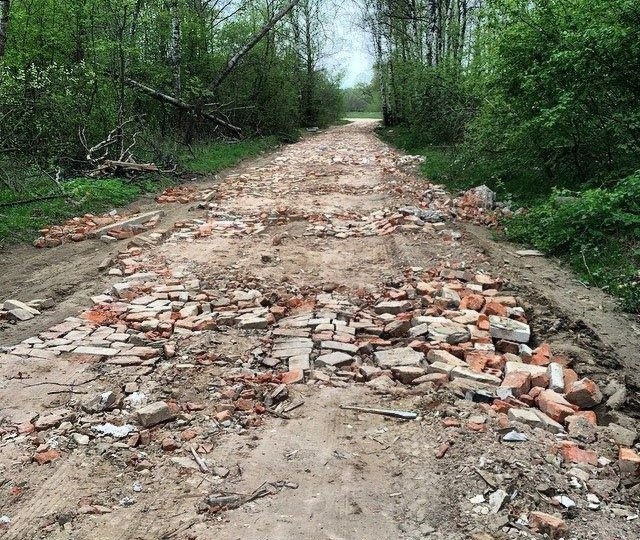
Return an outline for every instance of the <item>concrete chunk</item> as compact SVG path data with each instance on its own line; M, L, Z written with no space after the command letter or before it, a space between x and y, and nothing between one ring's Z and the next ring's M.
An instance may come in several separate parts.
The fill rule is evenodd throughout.
M324 349L343 352L345 353L354 354L358 352L359 348L357 345L346 343L334 341L322 341L320 346Z
M456 379L458 378L471 380L479 383L499 386L502 382L500 378L496 376L485 373L479 373L475 372L470 369L462 367L455 367L451 372L451 378Z
M158 401L142 408L137 411L138 422L144 427L150 427L166 421L172 420L175 416L165 401Z
M374 309L377 314L390 314L394 315L411 310L412 306L411 302L407 301L387 301L377 304Z
M320 356L315 360L316 366L323 366L340 367L350 365L354 362L354 358L348 354L341 352L338 351Z
M504 339L510 341L521 343L528 343L531 337L531 333L529 325L509 318L492 315L489 318L491 336L496 339Z
M4 302L2 309L6 311L17 310L23 310L33 315L39 315L40 313L38 310L27 304L18 300L13 299L9 299Z
M101 347L81 346L74 349L73 354L80 354L96 356L104 356L109 357L117 355L119 351L116 349Z
M399 366L419 366L424 358L423 354L408 347L393 349L374 352L374 356L376 361L380 367L387 369Z

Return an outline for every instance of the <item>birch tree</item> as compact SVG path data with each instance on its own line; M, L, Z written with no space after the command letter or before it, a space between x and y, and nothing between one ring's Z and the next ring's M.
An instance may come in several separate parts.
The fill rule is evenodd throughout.
M4 56L5 52L8 33L9 22L10 16L11 0L0 0L0 58Z

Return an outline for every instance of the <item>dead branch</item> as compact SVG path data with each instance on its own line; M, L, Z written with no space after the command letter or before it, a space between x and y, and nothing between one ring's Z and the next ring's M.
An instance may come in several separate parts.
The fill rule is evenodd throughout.
M138 163L134 160L133 153L133 149L137 143L137 138L140 132L134 132L132 136L132 142L127 146L123 145L124 137L124 128L129 124L135 121L135 117L132 117L120 123L112 130L109 133L105 139L92 147L91 148L87 142L85 130L83 126L79 131L79 137L82 144L87 152L87 160L95 169L88 174L93 177L121 175L131 175L132 173L149 172L157 172L159 169L154 163ZM120 156L116 159L108 159L110 150L115 144L119 144L120 148ZM98 156L94 155L99 152L102 153Z
M32 198L23 200L7 202L0 203L0 207L5 207L16 206L38 202L57 199L65 198L67 196L63 194L53 195Z
M85 128L84 126L80 128L79 133L80 140L87 152L86 159L95 166L103 161L107 158L109 152L109 148L121 140L123 131L126 125L131 123L136 119L130 118L121 123L112 130L109 133L105 139L90 148L87 142ZM103 154L99 158L93 155L99 151L103 151Z

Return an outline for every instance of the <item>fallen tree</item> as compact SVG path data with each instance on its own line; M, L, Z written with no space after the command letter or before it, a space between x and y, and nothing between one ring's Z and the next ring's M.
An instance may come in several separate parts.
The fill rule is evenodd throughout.
M167 94L128 77L124 77L123 81L125 85L146 95L158 101L172 106L180 110L186 111L196 116L209 120L233 133L237 137L241 137L242 129L219 116L206 111L202 106L191 104L177 97ZM225 67L209 87L215 91L229 76L234 71L241 60L288 14L299 4L301 0L291 0L267 22L255 36L232 56Z
M234 54L228 62L224 70L218 76L211 85L211 89L214 90L218 88L234 70L242 58L247 54L274 28L276 24L292 11L294 7L300 3L300 0L292 0L278 12L270 20L251 40Z
M232 132L237 136L242 135L242 129L219 117L204 110L200 107L186 102L173 96L166 94L155 89L130 78L125 77L123 81L127 86L138 91L158 101L171 105L177 109L186 111L203 118L211 121Z

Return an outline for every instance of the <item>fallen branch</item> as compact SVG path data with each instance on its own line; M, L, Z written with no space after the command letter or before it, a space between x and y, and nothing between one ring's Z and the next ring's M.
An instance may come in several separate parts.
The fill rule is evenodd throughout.
M187 111L195 115L209 120L233 132L236 136L240 136L242 132L241 128L210 113L203 111L194 105L190 104L175 97L161 92L125 76L124 81L126 85L158 101L171 105L177 109Z
M297 489L298 485L289 482L280 481L276 482L265 482L250 494L245 495L233 493L218 493L207 497L206 502L209 506L211 512L218 512L224 510L228 510L235 509L254 500L279 493L283 488Z
M39 197L17 201L6 202L0 203L0 207L4 207L15 206L50 200L65 198L67 195L61 194L59 195L51 195L47 196Z

